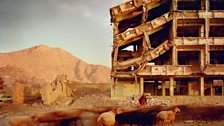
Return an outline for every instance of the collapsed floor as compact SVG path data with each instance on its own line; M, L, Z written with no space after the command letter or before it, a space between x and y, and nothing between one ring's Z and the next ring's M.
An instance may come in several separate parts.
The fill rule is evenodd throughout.
M224 4L224 2L220 0L131 0L125 2L110 9L111 18L111 22L113 25L113 40L112 63L112 70L111 74L113 87L111 89L112 97L117 98L139 94L148 93L154 96L175 96L180 95L201 96L208 95L212 96L217 95L224 95L224 62L223 58L224 54L224 7L218 4Z

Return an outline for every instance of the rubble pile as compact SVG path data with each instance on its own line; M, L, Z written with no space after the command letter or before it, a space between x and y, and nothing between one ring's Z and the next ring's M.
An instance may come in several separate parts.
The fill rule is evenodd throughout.
M170 106L173 105L171 101L172 100L166 99L165 100L163 99L154 98L150 97L151 98L147 98L146 105L147 106L162 105ZM129 98L125 100L118 102L118 106L132 106L136 107L140 106L138 99L131 97L132 98Z
M147 105L151 106L156 105L165 105L169 106L173 104L172 103L169 99L164 100L156 98L150 98L152 99L147 99Z

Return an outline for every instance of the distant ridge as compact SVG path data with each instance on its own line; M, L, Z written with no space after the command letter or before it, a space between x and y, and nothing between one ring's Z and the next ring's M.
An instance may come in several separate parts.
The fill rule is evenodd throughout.
M57 75L66 74L70 80L78 81L88 83L108 83L110 80L110 68L102 65L97 65L89 64L83 61L77 57L64 50L60 48L55 48L49 47L45 45L34 46L34 47L22 50L5 53L0 53L0 76L12 76L9 78L18 78L23 72L25 79L31 80L28 78L35 78L40 83L53 81Z

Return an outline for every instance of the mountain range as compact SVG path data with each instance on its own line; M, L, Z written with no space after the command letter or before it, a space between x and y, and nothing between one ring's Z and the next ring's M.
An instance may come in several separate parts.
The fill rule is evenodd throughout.
M97 65L89 64L83 61L77 57L66 51L60 48L55 48L49 47L45 45L38 45L40 46L35 46L31 48L26 49L7 53L0 53L0 75L7 84L12 84L16 81L21 81L25 83L42 84L42 83L51 82L55 79L57 75L63 75L61 74L67 75L69 80L81 82L86 83L108 83L110 80L110 68L102 65Z

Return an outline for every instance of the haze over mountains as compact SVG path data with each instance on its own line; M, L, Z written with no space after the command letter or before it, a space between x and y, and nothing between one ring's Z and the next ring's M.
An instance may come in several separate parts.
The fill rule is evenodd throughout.
M39 45L41 46L36 46L31 48L13 52L7 53L0 53L0 76L8 82L6 83L10 83L10 81L14 81L18 80L23 82L34 83L41 83L50 82L54 80L57 75L61 75L63 74L67 75L70 80L78 81L88 83L108 83L110 80L110 68L102 65L95 65L89 64L74 56L68 52L60 48L53 48L43 45Z

